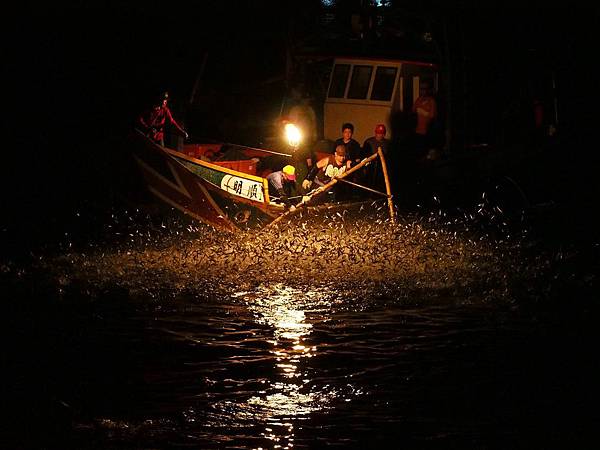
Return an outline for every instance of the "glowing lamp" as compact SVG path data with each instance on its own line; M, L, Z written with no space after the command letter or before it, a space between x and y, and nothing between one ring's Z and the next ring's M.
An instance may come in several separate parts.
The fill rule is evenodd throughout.
M302 137L299 128L295 125L291 123L287 123L285 126L285 135L290 146L296 149L299 145Z

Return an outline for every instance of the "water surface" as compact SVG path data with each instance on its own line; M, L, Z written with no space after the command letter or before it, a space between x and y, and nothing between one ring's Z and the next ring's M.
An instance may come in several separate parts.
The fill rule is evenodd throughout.
M540 253L522 238L487 236L473 224L442 219L412 218L392 227L382 218L362 223L348 220L346 215L329 214L320 224L308 219L270 235L223 236L203 227L166 227L120 229L117 236L85 246L65 245L57 252L35 254L27 267L8 260L3 265L3 279L11 298L6 305L8 364L12 383L5 389L14 420L8 422L6 437L20 446L74 448L510 448L587 447L599 417L588 412L597 402L596 380L600 372L595 347L597 309L592 301L593 272L576 273L555 254Z

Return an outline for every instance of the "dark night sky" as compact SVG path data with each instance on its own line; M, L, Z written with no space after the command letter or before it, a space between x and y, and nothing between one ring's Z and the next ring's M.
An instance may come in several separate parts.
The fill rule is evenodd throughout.
M41 7L30 9L30 14L18 18L9 29L9 74L13 76L17 105L23 114L17 121L26 125L24 139L31 139L31 124L49 125L50 132L84 132L91 137L101 137L116 124L125 126L125 117L135 116L150 95L161 89L170 89L174 98L181 101L189 96L205 50L210 52L209 71L220 67L220 81L242 74L244 68L252 67L252 74L269 76L277 72L281 56L281 46L276 48L277 58L272 58L274 43L282 41L288 11L298 11L298 4L313 5L318 2L213 1L167 7L161 2L140 2L122 6L117 2L74 2L68 7ZM528 50L534 48L548 56L558 68L578 70L566 84L593 84L593 72L589 70L591 43L596 32L590 10L573 8L498 8L466 6L462 8L432 8L419 13L446 16L465 32L464 49L470 53L467 58L481 60L480 70L496 71L507 79L511 76L510 67L528 56Z
M205 49L210 52L209 68L221 67L220 79L241 74L240 65L247 67L254 63L251 72L268 76L278 70L268 66L282 60L280 55L273 62L271 45L283 39L287 12L298 10L297 4L314 4L319 2L211 1L165 7L164 2L140 2L122 6L117 2L74 2L71 7L33 7L27 16L17 18L9 35L9 53L16 63L8 65L18 89L17 101L24 111L24 123L38 122L42 119L70 116L64 127L74 128L74 120L89 133L101 135L116 122L122 124L122 117L136 114L149 94L164 88L170 89L175 99L188 99ZM596 32L589 10L544 8L491 8L469 6L461 8L432 8L420 13L447 16L465 31L465 49L471 53L467 58L478 58L492 70L503 71L508 77L511 63L527 54L528 49L537 48L554 58L553 53L562 60L555 63L560 67L587 68L590 46L582 48L592 40ZM573 77L573 82L589 84L593 79L591 70L582 70ZM234 61L227 57L236 54ZM28 121L31 112L37 113Z
M124 138L136 117L152 95L165 88L171 92L175 105L182 105L189 96L205 50L210 54L208 73L217 74L213 81L235 81L243 72L242 67L252 66L253 77L270 76L279 72L282 62L280 41L285 33L288 13L299 9L299 20L310 20L312 9L319 1L285 2L262 1L136 2L123 6L118 2L72 2L67 6L29 6L5 26L6 65L9 81L5 86L9 102L8 136L11 149L3 181L13 194L6 201L11 206L60 203L71 205L78 202L82 186L94 185L99 174L111 164L117 164L121 148L114 144ZM599 91L592 66L597 32L598 9L572 7L554 8L543 5L524 9L503 4L502 8L473 6L468 2L459 2L463 7L448 7L445 2L431 1L422 6L418 14L446 17L464 31L465 58L489 78L506 84L518 81L518 72L533 48L545 55L561 74L565 117L574 135L587 135L595 116L595 103L588 100ZM501 96L497 86L475 86L471 96ZM34 182L23 183L23 171Z

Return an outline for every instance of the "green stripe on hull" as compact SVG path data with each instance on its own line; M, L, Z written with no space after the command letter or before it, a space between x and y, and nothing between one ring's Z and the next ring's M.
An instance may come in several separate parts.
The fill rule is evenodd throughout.
M177 160L189 170L200 177L213 184L219 187L223 178L226 174L223 172L191 162L185 159L176 158Z
M265 203L265 194L262 179L252 176L248 176L241 172L220 170L194 163L185 159L176 158L180 163L197 176L234 196L263 204Z

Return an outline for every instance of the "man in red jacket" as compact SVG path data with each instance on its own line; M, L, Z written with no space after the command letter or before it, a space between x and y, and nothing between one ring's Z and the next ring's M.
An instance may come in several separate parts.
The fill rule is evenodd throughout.
M160 103L155 106L149 111L140 116L139 121L146 133L153 141L162 146L164 146L164 127L166 122L175 127L180 134L188 138L188 134L174 119L170 110L167 105L168 99L168 93L165 93Z
M414 103L412 110L416 114L417 122L415 130L415 148L419 158L424 157L433 145L431 129L431 124L437 117L437 104L433 94L432 86L429 81L423 80L420 87L420 95Z

